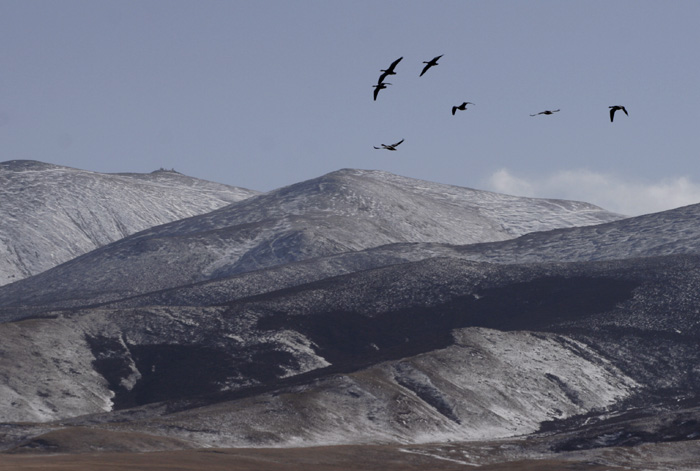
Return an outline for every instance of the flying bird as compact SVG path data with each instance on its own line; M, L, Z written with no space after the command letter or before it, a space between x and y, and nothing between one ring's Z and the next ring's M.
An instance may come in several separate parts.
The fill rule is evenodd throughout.
M613 121L615 112L618 110L622 110L628 117L628 113L626 110L624 106L614 105L616 106L609 106L610 110L610 119L612 123Z
M386 69L379 69L382 73L379 78L378 83L381 84L385 78L389 75L395 75L396 73L394 70L396 66L403 58L403 56L392 62L392 64Z
M398 142L393 144L388 145L384 144L381 144L380 147L374 146L375 149L384 149L392 151L397 151L396 147L401 144L404 140L405 139L403 139Z
M531 116L535 116L544 114L545 115L550 115L556 112L558 112L561 110L559 109L555 110L547 110L534 114L529 115Z
M387 83L381 82L376 85L372 85L375 89L373 94L374 96L374 100L376 101L378 94L381 89L383 89L387 88L387 85L391 85L391 83Z
M475 105L474 103L468 102L463 102L461 105L452 107L452 115L455 115L457 109L458 110L466 110L466 108L468 104Z
M429 61L423 61L424 64L427 64L423 69L420 75L421 77L430 67L438 65L438 60L444 55L440 55L436 57Z

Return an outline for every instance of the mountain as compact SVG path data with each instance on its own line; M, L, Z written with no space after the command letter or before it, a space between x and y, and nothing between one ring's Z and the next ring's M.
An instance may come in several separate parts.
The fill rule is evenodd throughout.
M198 305L221 304L239 299L363 270L439 257L444 257L493 263L527 263L613 260L667 255L700 253L700 227L695 223L700 214L700 204L592 226L578 227L531 233L517 238L498 242L464 245L455 245L431 243L396 243L365 250L348 252L291 263L231 276L124 298L109 303L114 295L91 295L76 288L67 288L48 297L42 298L45 306L64 307L85 305L106 302L109 307L134 307L154 305ZM14 289L0 290L0 305L12 306L13 312L19 313L18 306L12 304L13 299L28 299L36 289L29 280L25 284L12 285Z
M586 203L517 197L411 179L384 172L346 169L240 201L209 213L148 229L82 256L34 278L0 291L0 304L42 304L69 299L105 301L216 279L299 261L357 251L393 243L420 242L459 244L507 240L530 232L615 221L623 217Z
M445 258L437 258L355 273L218 306L154 306L135 309L90 309L56 312L50 317L0 325L0 343L5 353L0 368L5 381L3 416L8 421L54 421L41 426L44 431L68 426L98 426L106 430L135 432L189 441L195 446L282 446L382 442L414 443L439 440L492 439L537 432L541 424L581 416L603 418L651 407L656 411L684 402L697 405L700 322L696 289L700 266L697 254L619 261L524 265L496 265Z
M356 450L336 467L353 470L380 446L392 464L410 462L418 469L490 465L489 469L626 469L694 469L700 447L700 267L698 205L627 219L582 203L516 198L408 179L381 172L343 170L232 204L206 214L154 227L105 246L26 280L0 287L0 398L0 450L16 454L192 449L209 451L222 458L231 451L211 447L254 447L263 461L273 453L264 447L314 447L313 459L342 450Z
M15 160L0 163L0 281L2 285L39 273L104 245L150 227L204 213L258 194L258 192L188 177L173 171L161 170L148 174L102 174L34 161Z

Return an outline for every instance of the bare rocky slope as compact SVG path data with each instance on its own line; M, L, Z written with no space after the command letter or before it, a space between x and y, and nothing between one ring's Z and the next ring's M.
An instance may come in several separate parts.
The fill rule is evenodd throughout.
M252 196L258 192L188 177L173 171L162 170L147 174L105 174L27 160L14 160L0 163L0 271L0 286L41 272L109 243L150 227L204 213Z

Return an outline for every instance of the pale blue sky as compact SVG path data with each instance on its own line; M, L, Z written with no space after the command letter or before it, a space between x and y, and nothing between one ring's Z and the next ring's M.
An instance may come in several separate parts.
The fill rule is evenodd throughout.
M345 167L379 169L414 178L515 194L582 199L629 215L700 202L700 61L696 50L700 42L700 2L696 1L353 1L71 1L0 0L0 160L32 159L101 172L148 172L164 166L200 178L266 191ZM371 95L380 71L400 56L404 57L377 101ZM419 78L422 62L444 53L439 65ZM618 112L614 124L609 122L608 105L626 105L630 117ZM375 150L372 146L404 139L397 152ZM451 105L471 100L477 105L451 116ZM530 117L533 112L561 108L555 115Z

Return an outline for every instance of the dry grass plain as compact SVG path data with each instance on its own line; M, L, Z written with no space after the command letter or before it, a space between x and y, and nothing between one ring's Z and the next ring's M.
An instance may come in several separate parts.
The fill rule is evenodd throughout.
M350 471L371 470L394 471L445 471L474 469L464 462L450 461L420 454L403 452L400 448L391 446L334 446L323 447L284 449L208 449L139 453L103 453L54 455L0 454L0 471L185 471ZM488 465L478 468L484 471L610 471L622 468L579 462L555 460L521 460Z
M217 449L187 448L191 443L173 439L131 432L117 432L84 427L69 427L46 433L24 442L14 449L0 455L0 471L307 471L359 471L371 470L394 471L451 471L477 468L484 471L607 471L638 469L643 470L697 470L700 462L700 440L645 444L640 446L604 448L558 455L540 454L548 448L548 438L502 440L479 442L451 442L416 445L352 445L297 448L239 448Z

